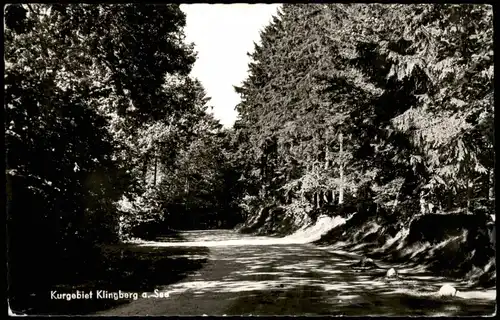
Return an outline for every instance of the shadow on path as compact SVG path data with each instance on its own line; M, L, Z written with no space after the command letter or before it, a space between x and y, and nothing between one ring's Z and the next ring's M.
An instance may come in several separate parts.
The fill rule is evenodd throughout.
M10 300L11 309L30 315L83 315L129 303L132 299L99 298L98 291L102 290L114 293L119 291L133 293L137 292L140 298L141 292L150 292L159 287L174 283L183 279L191 273L201 268L207 261L208 249L201 247L191 248L187 247L175 248L148 248L140 247L134 244L121 244L102 247L102 260L99 266L94 266L94 270L85 277L66 277L67 281L56 283L48 290L31 293L21 298ZM58 292L54 295L65 293L77 293L77 290L83 293L93 293L92 299L52 299L51 290Z
M238 235L230 232L200 231L188 234L185 242L174 248L196 248L187 245L202 246L204 242L210 245L210 258L204 266L181 281L161 288L171 295L165 299L140 299L129 304L97 313L104 315L160 315L216 315L355 315L362 316L383 315L387 316L400 315L454 316L477 315L492 315L495 310L494 291L468 291L467 286L459 281L434 275L416 266L377 261L374 268L357 267L360 256L318 247L312 244L276 244L270 239L263 245L253 237ZM444 283L448 283L465 293L466 297L441 298L435 294ZM400 279L386 279L385 274L392 266L398 270ZM148 249L170 248L164 243L149 243Z

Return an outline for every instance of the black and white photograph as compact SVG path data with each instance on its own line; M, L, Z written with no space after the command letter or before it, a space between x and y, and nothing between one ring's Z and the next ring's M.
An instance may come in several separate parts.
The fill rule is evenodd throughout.
M8 316L250 316L451 317L496 315L496 268L493 5L477 3L216 3L53 3L13 3L4 5L4 99L6 211L7 302Z

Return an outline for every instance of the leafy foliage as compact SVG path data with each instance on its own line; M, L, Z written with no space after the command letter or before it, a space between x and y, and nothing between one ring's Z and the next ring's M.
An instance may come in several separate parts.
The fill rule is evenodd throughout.
M343 201L345 197L362 197L361 191L366 185L375 192L371 200L394 212L399 202L417 203L422 199L446 210L473 209L470 203L475 197L489 199L490 207L494 198L491 180L493 172L492 108L493 104L492 59L492 9L485 5L448 5L426 4L417 5L347 4L286 4L261 35L261 42L251 55L250 74L242 86L235 89L243 97L238 109L240 117L235 125L237 135L241 137L240 153L249 155L245 177L255 185L264 187L250 195L286 201L299 198L317 207Z
M188 75L195 60L193 45L185 43L183 31L185 17L177 4L164 5L138 4L113 5L109 4L17 4L6 6L5 53L5 94L10 293L15 297L45 290L59 282L70 281L92 276L90 266L100 262L99 245L119 240L129 226L151 221L161 223L165 217L185 223L208 207L212 223L221 211L238 217L232 209L237 184L232 182L234 170L228 162L227 137L220 124L208 115L207 97L200 83ZM178 203L190 204L188 212L164 211ZM192 184L191 191L183 192L185 178ZM180 223L163 228L184 226Z

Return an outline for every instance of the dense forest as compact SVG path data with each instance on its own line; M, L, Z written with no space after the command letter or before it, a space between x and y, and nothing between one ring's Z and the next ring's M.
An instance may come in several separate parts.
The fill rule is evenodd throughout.
M245 166L241 175L249 184L242 202L253 217L239 230L267 234L286 234L316 220L320 214L354 217L340 232L333 232L320 242L350 241L354 243L361 241L358 233L370 233L375 248L380 248L391 237L396 246L403 240L436 243L447 237L463 235L459 246L446 255L442 251L441 269L459 268L463 272L471 270L476 262L482 267L494 257L494 235L485 226L492 223L489 215L494 213L495 190L494 181L493 46L492 9L489 5L319 4L311 5L284 5L272 22L261 32L261 41L250 55L249 75L244 84L235 88L243 100L237 107L239 117L233 128L238 147L236 156ZM419 218L429 213L432 217Z
M92 267L101 259L99 245L133 237L148 237L159 230L231 226L240 221L236 202L239 185L234 179L237 168L231 158L232 145L229 131L211 116L208 97L199 81L188 75L197 57L193 45L184 41L185 15L177 5L47 4L7 5L5 12L5 117L9 276L11 293L35 291L36 287L43 287L65 280L53 279L48 275L75 278L81 273L93 272Z
M256 46L247 82L236 90L241 93L243 101L238 107L240 118L235 125L240 154L252 156L244 176L255 180L256 189L252 196L261 201L279 202L287 206L319 208L327 204L342 203L361 194L387 210L408 213L419 211L420 203L431 204L441 211L472 211L481 209L492 211L494 198L493 171L493 81L492 12L489 6L437 5L325 5L287 5L262 34L262 44ZM374 196L367 196L366 191L374 191Z
M195 46L184 41L185 15L176 4L156 5L136 4L18 4L5 6L5 64L4 87L7 199L8 264L11 295L24 293L57 282L46 274L71 277L87 272L101 257L99 245L137 237L149 238L174 229L232 228L238 225L240 231L279 235L289 233L315 220L320 214L371 217L385 222L383 232L395 234L408 227L420 214L435 213L461 218L472 215L481 229L494 211L493 11L488 5L396 4L285 4L261 34L261 41L250 54L248 78L234 89L242 96L234 128L225 129L210 113L210 100L200 82L189 75L196 58ZM495 254L489 249L483 252L487 261Z

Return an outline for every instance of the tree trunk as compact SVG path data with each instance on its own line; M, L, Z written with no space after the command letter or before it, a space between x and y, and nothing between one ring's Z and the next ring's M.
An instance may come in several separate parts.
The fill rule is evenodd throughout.
M474 183L472 182L470 182L467 187L467 212L472 212L473 209L471 205L472 203L472 193L474 189Z
M398 204L399 192L393 204L393 206L391 212L394 213L396 208Z
M339 135L340 155L340 177L339 196L339 205L343 204L344 196L344 180L343 182L344 177L344 173L343 154L343 136L341 132Z
M154 188L156 186L157 178L158 161L157 153L155 147L154 154L154 175L153 184Z
M425 201L422 196L422 192L421 191L419 196L420 200L420 214L425 214Z
M468 215L470 208L470 181L467 175L466 178L466 212Z
M329 204L330 202L329 194L331 191L329 190L327 190L323 192L323 203L325 204Z
M488 172L488 201L490 201L494 200L494 195L495 197L494 190L494 170L489 169Z
M327 171L330 165L330 157L331 157L329 149L329 143L327 143L325 149L325 164L324 169ZM328 203L327 204L331 203L330 199L329 194L333 192L332 190L326 189L324 193L324 203Z
M393 214L395 212L396 206L397 208L399 198L404 185L405 185L406 179L402 184L400 188L399 189L394 202L393 205L391 212Z
M189 182L187 176L185 179L185 196L187 200L189 196L188 197L189 191ZM187 211L187 206L188 208L187 202L188 201L184 200L184 209L186 213Z
M330 154L328 144L325 149L325 164L324 168L326 171L329 167Z
M450 211L453 207L453 193L451 189L449 191L448 189L447 196L447 207L448 205L447 211Z
M145 156L143 166L143 179L145 185L147 182L147 172L149 161L149 151Z

